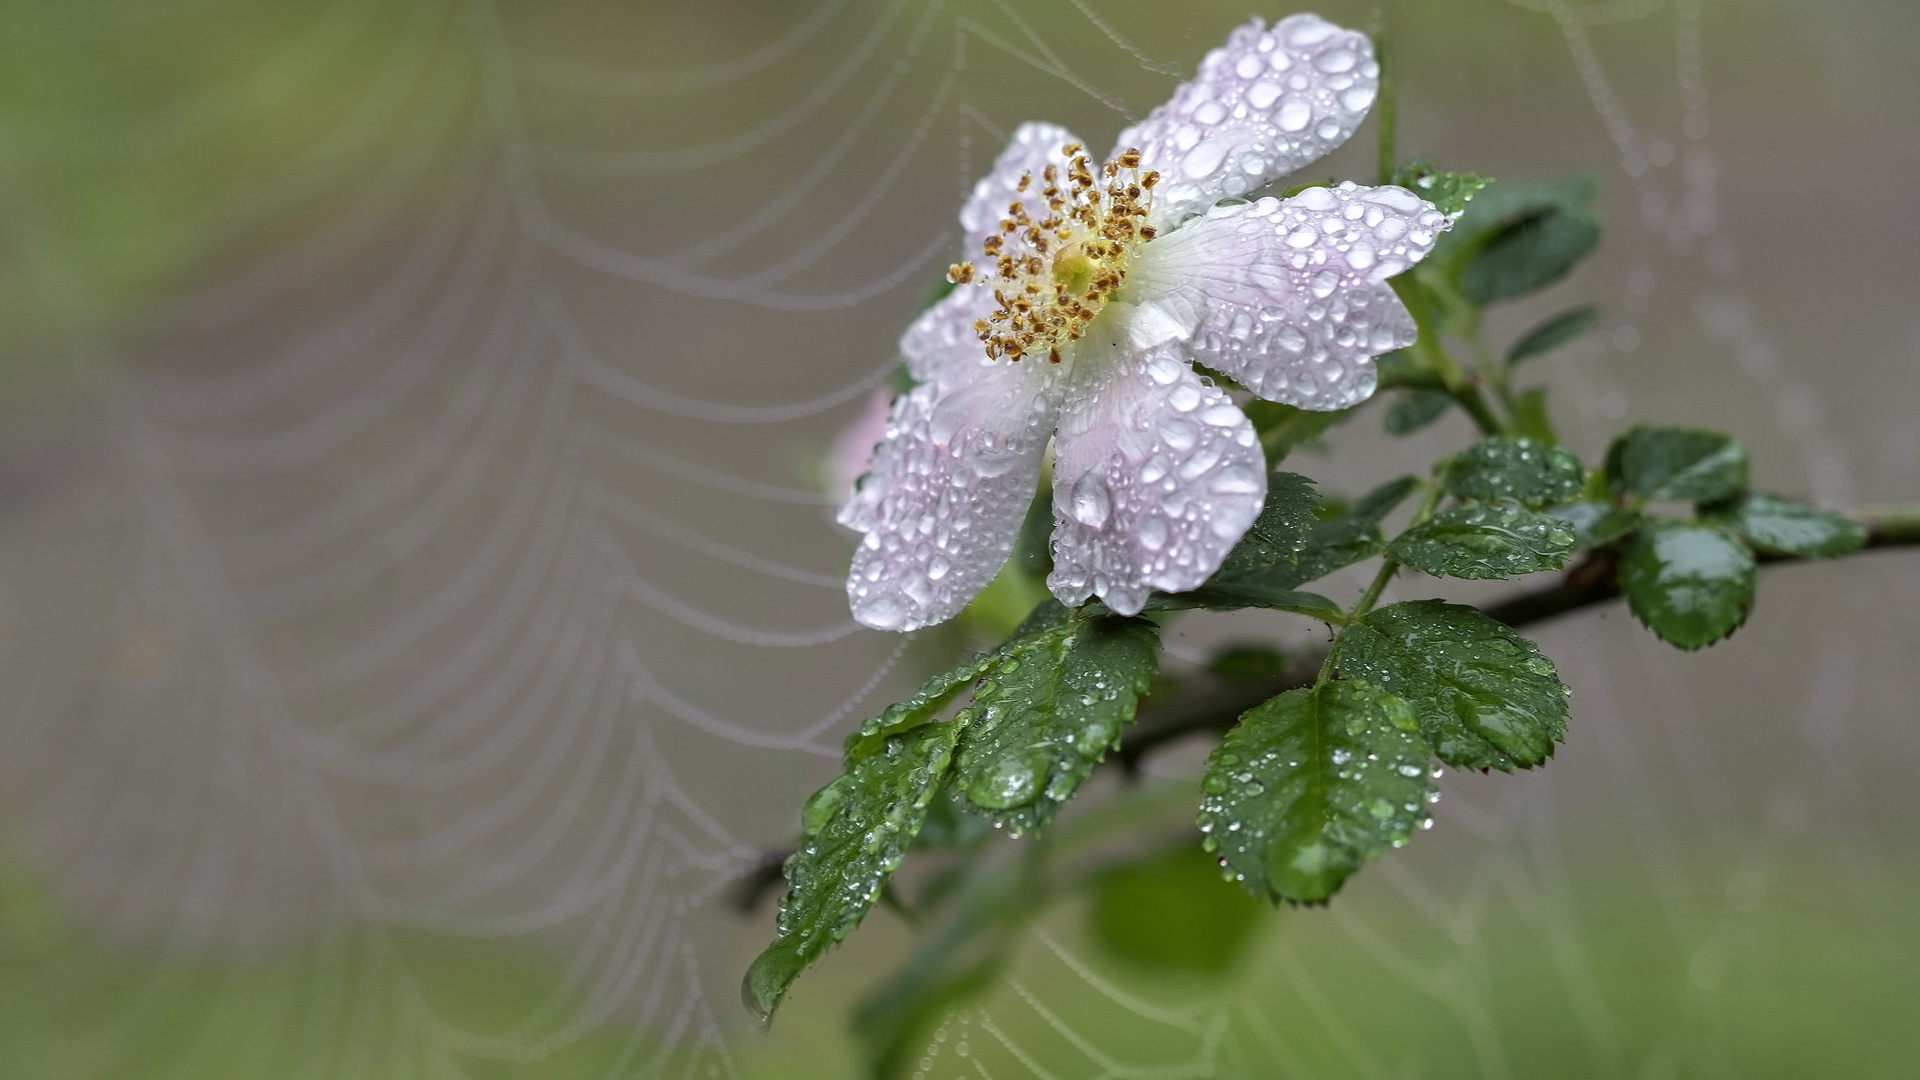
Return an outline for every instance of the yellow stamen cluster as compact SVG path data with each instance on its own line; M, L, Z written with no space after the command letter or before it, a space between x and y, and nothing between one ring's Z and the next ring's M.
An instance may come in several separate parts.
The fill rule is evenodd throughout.
M984 272L968 261L950 266L948 280L964 284L990 273L997 310L973 325L990 357L1019 361L1023 356L1045 354L1053 364L1061 361L1060 345L1078 338L1124 280L1136 243L1153 239L1156 230L1145 224L1159 173L1139 174L1140 152L1130 147L1096 173L1078 143L1063 147L1068 164L1064 173L1054 164L1046 165L1032 210L1024 199L1012 202L998 232L983 241ZM1025 193L1035 180L1031 172L1022 176L1016 190Z

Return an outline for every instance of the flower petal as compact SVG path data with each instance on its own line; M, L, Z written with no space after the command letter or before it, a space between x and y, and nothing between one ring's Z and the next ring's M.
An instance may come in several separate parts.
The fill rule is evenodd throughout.
M1117 341L1088 347L1092 336L1080 343L1061 411L1055 452L1053 557L1056 565L1047 585L1062 602L1075 606L1094 593L1120 614L1139 613L1152 590L1188 591L1205 582L1259 514L1267 491L1263 455L1251 424L1222 390L1202 382L1172 348L1136 354Z
M1170 338L1177 327L1191 334L1185 348L1192 359L1230 376L1260 397L1317 410L1341 409L1365 400L1376 387L1372 357L1415 342L1416 324L1386 281L1426 256L1449 220L1430 204L1399 186L1365 187L1348 182L1333 188L1312 187L1290 198L1216 207L1206 216L1146 245L1127 280L1128 296L1140 306L1132 319L1136 341Z
M1346 141L1360 125L1378 93L1379 68L1367 37L1310 14L1297 14L1266 29L1258 18L1234 30L1224 46L1207 54L1195 79L1178 87L1169 101L1120 135L1114 154L1130 146L1142 150L1142 168L1161 171L1164 181L1154 193L1152 223L1176 223L1226 197L1244 194L1313 162Z
M965 251L968 258L979 258L983 239L998 231L1011 203L1024 198L1032 208L1044 202L1038 194L1045 165L1053 164L1065 170L1069 160L1061 151L1065 145L1079 141L1064 127L1046 122L1028 121L1018 127L988 173L977 181L958 218L966 233ZM1017 189L1022 176L1031 173L1033 180L1025 193Z
M945 384L926 382L895 401L885 440L876 447L868 472L838 516L842 524L867 534L853 556L847 587L854 619L875 629L907 631L951 618L997 574L1011 552L1038 479L1043 451L1051 434L1061 378L1054 365L1001 361L976 367L967 377Z
M900 350L909 372L917 382L944 385L970 376L974 368L991 363L972 323L987 318L997 306L990 289L979 285L958 285L945 297L921 313L902 336Z

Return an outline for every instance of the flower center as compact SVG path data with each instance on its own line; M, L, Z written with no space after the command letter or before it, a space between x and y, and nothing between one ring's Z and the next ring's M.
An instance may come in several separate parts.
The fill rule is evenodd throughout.
M1051 363L1061 362L1060 346L1079 338L1123 282L1138 244L1153 239L1155 228L1145 225L1158 172L1139 173L1140 152L1130 147L1095 173L1078 143L1062 148L1068 164L1064 174L1052 163L1044 168L1034 210L1029 210L1026 199L1012 201L997 233L983 240L984 272L968 261L949 267L949 281L970 284L979 273L992 286L998 309L973 325L989 356L1017 362L1025 355L1046 355ZM1031 172L1023 174L1015 190L1025 193L1035 180Z

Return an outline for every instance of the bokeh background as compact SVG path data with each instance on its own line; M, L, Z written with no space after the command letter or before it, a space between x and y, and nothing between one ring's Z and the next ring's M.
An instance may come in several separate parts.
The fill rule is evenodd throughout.
M801 986L769 1036L755 1031L735 999L739 973L771 932L770 903L741 911L738 884L792 837L802 797L833 774L838 737L963 643L954 631L903 641L850 625L838 584L851 539L830 522L834 438L886 383L893 342L951 256L960 197L1021 119L1055 119L1102 148L1251 12L1244 0L819 0L676 3L599 0L16 0L0 8L0 1075L11 1077L835 1077L858 1075L848 1009L906 954L912 931L884 910ZM904 1067L928 1078L1909 1076L1920 1049L1920 865L1910 833L1920 809L1920 559L1886 554L1768 572L1754 621L1705 654L1674 653L1614 608L1552 623L1539 637L1575 689L1572 736L1547 770L1524 777L1447 776L1434 830L1362 874L1329 908L1258 914L1221 964L1158 966L1106 946L1088 894L1063 895L1018 932L1012 961ZM1741 433L1762 484L1836 508L1920 498L1920 201L1920 8L1904 0L1324 0L1318 11L1356 27L1383 19L1396 49L1402 151L1505 178L1595 174L1610 230L1602 254L1547 294L1498 313L1496 341L1571 303L1601 303L1601 332L1537 365L1564 434L1588 458L1629 421L1686 421ZM1455 421L1393 441L1367 413L1296 462L1334 492L1359 492L1466 439ZM1097 784L1085 811L1147 805L1135 839L1179 835L1203 746L1152 758L1139 785ZM1310 642L1313 630L1278 616L1189 617L1168 634L1177 665L1247 637ZM1243 919L1211 884L1157 892L1134 881L1151 926ZM1312 175L1372 175L1371 127Z

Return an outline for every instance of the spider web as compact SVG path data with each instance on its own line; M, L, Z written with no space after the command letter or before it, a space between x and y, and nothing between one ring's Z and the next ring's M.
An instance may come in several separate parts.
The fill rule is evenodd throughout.
M1236 8L870 0L643 8L330 0L306 5L244 63L71 133L90 167L134 174L291 124L277 150L212 185L157 300L108 328L71 328L66 346L102 373L12 451L5 653L13 699L0 735L13 856L0 897L30 960L8 991L54 1020L20 1052L20 1076L827 1076L844 1067L835 1011L891 953L883 917L801 991L771 1043L748 1032L733 987L769 928L728 899L790 835L799 800L833 772L843 731L916 680L917 646L860 630L847 619L825 448L888 379L894 337L956 241L951 213L1014 123L1041 114L1101 140L1152 105L1243 15ZM1813 952L1913 937L1911 871L1892 826L1911 812L1916 743L1904 716L1920 578L1887 561L1770 578L1758 624L1702 659L1665 652L1616 614L1551 627L1542 638L1576 689L1576 735L1540 776L1447 779L1436 831L1368 873L1331 908L1282 916L1228 986L1172 986L1103 960L1069 904L1026 933L1013 971L934 1033L918 1070L927 1077L1521 1076L1559 1045L1594 1076L1735 1073L1755 1029L1738 1014L1807 970L1780 935L1810 933L1813 898L1846 927L1808 938ZM1725 220L1741 179L1718 150L1701 0L1514 0L1469 11L1490 34L1559 34L1545 78L1573 94L1548 121L1581 129L1547 150L1460 132L1459 165L1609 164L1610 250L1576 287L1609 298L1606 333L1546 362L1573 442L1589 455L1624 417L1708 399L1699 421L1754 435L1758 474L1830 505L1898 496L1920 453L1871 360L1821 367L1767 313L1780 283L1755 277ZM101 6L66 32L113 50L191 42L237 18L222 0ZM1340 490L1421 465L1462 431L1444 428L1401 444L1345 432L1339 458L1307 465ZM1437 142L1497 103L1408 98L1404 129ZM1268 623L1196 620L1169 643L1187 659ZM1857 996L1912 991L1915 965L1884 960ZM1900 326L1905 371L1920 345L1893 305L1855 297L1851 310ZM90 285L78 270L43 287L84 309ZM1409 8L1403 55L1446 20ZM1166 784L1192 779L1177 753L1155 767ZM42 240L84 266L79 237ZM1369 12L1336 4L1323 13L1359 26ZM14 184L11 219L36 212ZM1331 163L1365 175L1359 149Z

